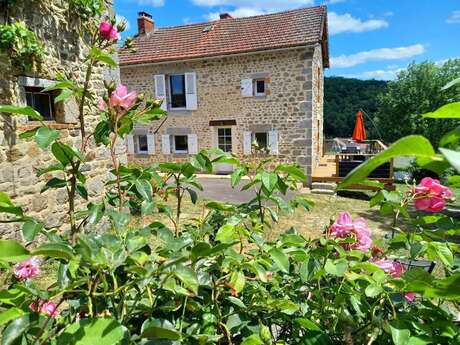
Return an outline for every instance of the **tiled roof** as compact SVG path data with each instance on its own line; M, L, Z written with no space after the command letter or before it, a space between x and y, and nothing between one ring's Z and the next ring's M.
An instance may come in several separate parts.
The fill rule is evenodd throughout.
M222 19L210 22L158 29L151 33L138 36L133 40L133 49L119 49L120 65L128 65L169 61L174 61L261 51L309 45L322 42L325 65L328 66L327 25L327 9L323 6L319 6L278 13L242 18L232 18Z

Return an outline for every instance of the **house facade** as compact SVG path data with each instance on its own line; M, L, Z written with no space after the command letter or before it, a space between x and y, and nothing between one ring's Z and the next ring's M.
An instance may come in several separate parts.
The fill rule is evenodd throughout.
M78 108L76 102L70 99L65 102L54 102L59 93L55 91L45 92L45 88L55 83L60 74L75 81L81 85L85 77L85 62L86 46L75 28L82 24L79 19L68 15L68 2L60 0L45 0L39 1L26 0L15 2L0 2L0 25L22 22L31 31L35 33L45 50L42 61L29 70L22 69L11 57L9 50L0 50L0 104L9 105L30 106L42 114L48 126L59 131L60 139L72 146L79 148L82 141L78 124ZM36 177L37 170L47 167L55 162L49 150L40 150L33 140L24 140L19 137L20 133L33 129L41 124L26 117L0 113L0 191L8 194L16 204L24 208L27 214L41 220L46 228L58 228L66 224L68 207L67 202L67 194L61 190L50 190L41 194L42 189L53 174L45 174L40 177ZM91 200L96 200L103 195L105 182L111 165L110 153L104 147L96 147L95 142L89 142L89 154L84 168L87 179L86 186ZM105 89L103 83L104 79L119 79L118 71L111 72L99 66L94 69L91 92L101 96ZM19 238L21 232L18 224L0 224L0 238ZM100 116L94 106L92 111L88 111L86 119L89 133L96 124ZM125 147L121 145L119 153L121 157L125 155Z
M188 158L202 149L215 147L244 159L252 157L254 140L280 163L293 163L303 167L307 175L311 177L312 167L321 155L323 136L323 71L329 64L328 51L327 12L325 7L316 7L274 14L244 18L233 18L226 14L220 15L220 19L212 22L167 28L156 28L150 15L140 12L138 21L139 33L134 39L132 48L124 48L119 52L121 80L130 89L149 94L164 100L162 107L168 111L168 118L135 129L132 135L127 138L128 158L132 162L146 165L156 162L180 161ZM229 172L230 166L220 165L215 167L218 173Z

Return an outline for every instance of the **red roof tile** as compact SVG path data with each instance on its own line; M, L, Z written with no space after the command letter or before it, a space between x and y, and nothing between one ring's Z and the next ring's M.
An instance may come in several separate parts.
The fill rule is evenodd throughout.
M138 36L133 41L134 52L130 49L119 49L120 65L130 65L144 63L184 60L198 58L244 53L293 47L319 43L324 44L324 62L328 68L327 23L327 9L323 6L318 6L285 12L251 17L222 19L210 22L165 28L159 28L150 34Z

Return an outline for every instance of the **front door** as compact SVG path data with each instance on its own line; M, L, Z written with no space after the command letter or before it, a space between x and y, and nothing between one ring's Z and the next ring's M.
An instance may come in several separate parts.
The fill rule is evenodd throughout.
M232 129L231 127L219 127L216 131L216 139L217 147L223 151L227 153L231 154L233 150ZM228 174L233 172L233 165L220 163L215 166L216 173L221 174Z

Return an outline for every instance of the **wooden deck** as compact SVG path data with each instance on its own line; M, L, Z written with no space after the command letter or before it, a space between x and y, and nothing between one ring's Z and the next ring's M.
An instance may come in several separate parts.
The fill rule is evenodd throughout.
M338 183L342 182L344 178L337 175L337 163L336 155L324 155L318 164L313 170L312 182L329 182ZM385 184L385 189L390 190L394 190L394 185L393 187L394 179L392 178L370 178L370 180L374 180ZM378 190L378 188L369 186L361 185L354 185L349 187L349 189L374 190Z

